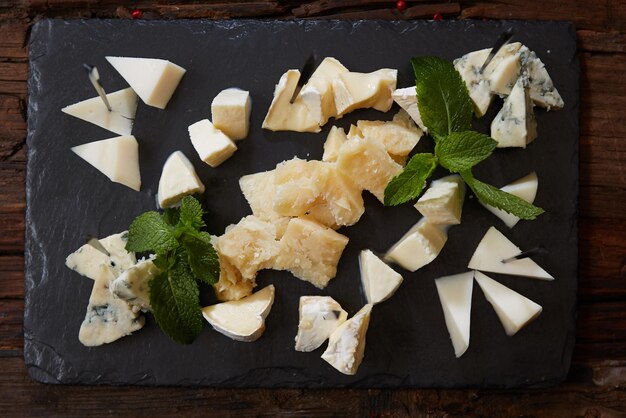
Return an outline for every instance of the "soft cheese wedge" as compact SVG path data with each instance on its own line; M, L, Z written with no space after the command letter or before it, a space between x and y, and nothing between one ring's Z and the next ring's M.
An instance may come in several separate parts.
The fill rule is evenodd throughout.
M126 88L106 95L108 101L112 109L110 112L103 101L99 96L70 105L61 109L64 113L94 124L119 135L131 135L138 101L138 97L131 88Z
M212 236L211 238L211 242L216 250L218 256L220 268L220 273L218 282L213 284L214 292L218 300L223 301L239 300L251 294L255 284L255 280L245 280L237 268L236 268L223 256L219 253L218 237Z
M524 148L537 137L537 126L533 108L533 104L530 98L527 79L520 77L516 82L508 97L505 100L502 108L493 120L491 126L491 137L498 142L497 148L514 147L519 147Z
M445 321L453 346L456 358L460 358L468 348L470 341L470 329L471 307L474 272L470 272L438 278L435 282L437 290L444 314Z
M102 274L100 266L103 265L109 267L116 278L121 272L136 264L136 260L135 253L126 251L125 247L128 240L128 231L110 235L105 238L99 239L100 244L105 248L109 255L107 255L90 245L85 244L67 257L65 263L67 267L75 271L81 275L94 280Z
M359 256L359 261L361 280L369 304L376 304L385 301L394 294L401 284L403 280L402 276L377 257L370 249L362 250Z
M265 329L265 320L271 309L274 300L275 290L274 285L269 285L251 295L236 301L225 302L205 307L201 310L204 317L215 330L234 340L248 342L254 341L261 337Z
M330 57L326 57L312 74L309 80L302 88L299 94L308 110L312 119L322 126L327 122L329 118L337 116L337 112L332 89L332 80L342 73L347 73L348 69L341 64L337 59Z
M535 199L538 187L538 177L534 171L526 176L519 179L499 189L516 196L532 204ZM503 221L509 228L513 228L521 219L516 216L494 207L480 202L483 206Z
M490 278L481 272L476 271L474 276L482 290L487 300L493 307L503 325L508 336L512 336L532 320L539 316L542 311L542 307L536 303L507 287Z
M352 375L356 374L364 356L366 341L366 336L373 304L367 304L351 318L339 326L330 336L328 346L326 350L321 357L337 370L346 375Z
M175 151L167 159L163 167L158 188L157 199L161 208L166 208L178 205L184 196L196 193L204 193L205 187L199 178L192 164L181 151Z
M518 53L523 44L516 42L505 45L501 48L483 72L483 77L487 81L491 92L501 95L507 95L513 87L521 72L522 62L520 54Z
M391 94L396 89L397 79L397 70L393 69L382 69L369 73L345 72L339 74L332 82L332 87L336 109L339 116L344 115L354 110L364 108L373 108L380 111L385 112L391 108L393 101Z
M414 206L428 221L437 224L444 224L449 225L460 224L464 198L465 194L465 184L459 175L450 175L434 181Z
M166 107L184 74L186 70L179 66L166 60L149 58L119 57L108 56L106 58L109 62L128 83L145 104L162 109Z
M275 88L273 99L267 114L262 124L262 128L274 131L320 132L319 122L312 117L307 107L304 103L301 96L299 94L293 104L290 101L296 88L301 73L297 70L289 70L283 74Z
M188 127L189 136L193 146L201 159L210 166L214 168L217 167L233 155L237 148L234 142L226 135L212 124L208 119L204 119L193 124Z
M220 92L213 100L211 104L212 122L215 127L221 131L232 140L239 140L243 139L248 135L249 129L249 122L251 110L251 102L249 92L238 88L229 88Z
M514 244L500 232L496 228L491 227L484 236L475 251L468 265L468 268L482 271L505 274L528 277L545 280L553 280L554 278L529 258L514 260L504 263L501 261L522 253L521 249Z
M442 226L429 222L426 218L422 218L419 222L412 227L385 255L385 260L399 265L407 270L413 272L433 261L439 254L447 240L447 234L445 230Z
M334 125L331 129L323 146L324 151L322 161L329 162L334 162L337 160L340 148L348 139L345 132L343 128L335 126Z
M309 352L314 350L321 346L338 327L347 320L347 312L332 297L326 296L301 296L299 304L299 319L298 330L295 340L295 350L302 352Z
M453 61L455 68L459 73L464 81L469 92L470 97L474 105L474 111L477 117L482 117L487 111L493 99L493 94L489 87L489 82L483 76L481 69L492 49L488 48L481 50L471 52Z
M77 146L71 148L74 153L108 177L111 181L122 184L134 190L139 191L141 183L138 154L138 143L134 136L123 136L92 142Z
M142 260L133 266L125 270L111 283L110 290L114 295L130 304L132 310L136 312L140 310L144 312L151 311L150 298L149 283L160 271L155 265L152 258Z
M100 271L94 282L85 318L80 328L79 335L80 342L86 346L97 346L112 342L142 328L146 319L136 311L133 311L127 302L114 296L109 289L111 284L116 277L108 266L99 265Z
M416 93L416 86L406 87L408 88L396 89L392 94L392 98L401 108L405 110L412 119L423 132L427 132L427 129L422 120L419 111L417 98Z

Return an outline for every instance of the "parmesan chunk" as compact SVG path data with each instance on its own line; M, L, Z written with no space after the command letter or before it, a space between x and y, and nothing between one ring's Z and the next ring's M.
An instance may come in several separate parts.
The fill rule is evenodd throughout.
M357 122L357 126L362 133L362 137L371 137L382 143L384 147L391 156L405 157L412 151L419 141L423 133L414 123L409 124L399 116L395 116L393 121L386 122L382 121L371 121L361 120Z
M342 145L347 141L347 137L345 131L341 127L333 126L330 131L324 144L324 151L322 161L329 162L335 162L337 159L339 151Z
M320 161L307 161L296 158L283 162L277 165L274 178L275 182L274 209L277 213L283 216L298 216L303 215L312 207L317 203L319 197L326 187L330 169L329 165Z
M239 183L241 189L254 215L262 220L269 221L275 220L281 217L274 209L274 205L275 187L274 183L275 179L275 170L260 172L244 176L240 178Z
M238 300L251 294L255 284L255 280L244 280L239 270L232 265L218 250L219 246L218 245L219 238L212 236L211 241L215 248L218 255L220 267L220 274L218 282L213 285L215 294L218 300L225 301Z

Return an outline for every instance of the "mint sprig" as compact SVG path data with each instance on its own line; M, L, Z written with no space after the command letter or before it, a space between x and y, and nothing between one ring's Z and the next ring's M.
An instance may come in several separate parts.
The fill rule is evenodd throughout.
M416 154L411 158L402 172L391 180L385 189L384 204L388 206L395 206L403 203L416 197L422 192L426 180L432 173L437 166L437 158L432 154L426 152L421 154Z
M435 151L440 164L451 172L456 173L461 171L470 169L477 164L489 157L496 147L497 142L488 136L475 131L466 131L462 132L454 132L441 138L436 144Z
M199 282L212 284L218 281L220 270L219 260L208 233L200 229L206 226L203 218L204 212L199 201L190 195L182 199L180 208L165 210L163 214L153 211L147 212L134 219L129 228L129 235L126 250L137 252L151 252L157 254L154 263L161 272L149 282L151 307L156 320L162 330L176 342L190 344L202 330L202 317L199 302Z

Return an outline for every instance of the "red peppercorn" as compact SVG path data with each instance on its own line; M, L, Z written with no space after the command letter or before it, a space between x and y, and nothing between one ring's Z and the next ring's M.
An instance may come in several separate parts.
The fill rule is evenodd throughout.
M406 2L405 0L397 0L396 4L396 8L400 11L404 11L406 8L407 7Z
M433 17L433 20L437 21L442 20L442 16L441 13L437 12L439 13L435 13Z
M138 19L142 17L142 11L137 9L136 9L131 12L131 17L134 19Z

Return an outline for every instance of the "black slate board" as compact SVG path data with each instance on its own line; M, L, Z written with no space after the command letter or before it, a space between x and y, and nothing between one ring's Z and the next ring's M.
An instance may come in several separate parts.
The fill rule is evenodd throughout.
M486 22L464 21L429 22L335 21L73 21L45 20L34 26L29 45L30 57L28 139L25 335L24 356L30 376L45 383L172 385L204 385L228 387L508 387L553 385L566 377L574 341L577 264L578 126L579 89L575 34L572 24L557 22ZM323 292L282 272L264 271L258 277L259 286L274 283L277 296L263 337L255 343L235 342L214 331L208 326L192 346L180 346L168 339L149 316L146 327L135 335L98 348L82 347L77 338L93 282L64 267L65 256L80 246L86 233L103 236L123 230L137 214L155 208L155 196L162 163L176 148L188 155L208 188L205 196L210 231L219 235L227 225L251 213L236 183L241 175L273 168L276 163L294 156L319 160L329 123L321 134L273 133L260 128L278 78L288 68L299 68L313 50L320 56L335 56L353 71L370 71L383 67L399 68L399 87L413 85L409 57L434 54L449 59L489 45L508 26L515 28L516 38L535 51L545 63L565 101L565 110L554 112L537 111L539 138L525 150L500 150L474 172L499 187L536 169L540 182L536 203L548 211L535 222L521 222L511 231L470 198L466 199L462 225L451 228L448 243L436 261L415 273L403 272L406 280L394 297L374 309L368 333L365 359L356 377L343 376L319 358L324 348L303 354L293 351L299 295L332 294L352 316L366 301L360 290L357 255L363 247L383 252L419 219L411 205L387 209L366 193L366 212L358 225L342 230L351 240L340 262L337 276ZM140 144L141 193L111 182L69 151L71 146L116 135L61 113L61 107L95 95L80 65L85 62L98 66L104 84L110 92L127 85L105 60L104 55L140 56L170 59L188 70L165 112L139 104L134 132ZM455 360L433 279L437 277L462 272L481 237L491 224L524 249L542 243L551 253L536 260L557 278L554 282L490 275L545 307L541 317L513 337L508 337L477 285L474 290L470 347L463 357ZM200 162L187 137L187 125L210 116L210 101L222 89L232 85L250 90L253 100L252 129L234 156L216 170ZM357 111L336 123L344 127L359 119L389 119L394 112ZM484 131L502 103L496 99L487 117L476 124ZM211 289L203 289L203 304L212 303ZM417 148L428 149L426 139Z

